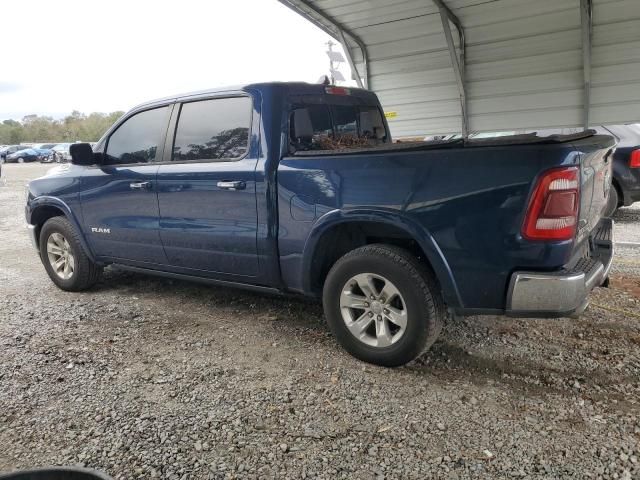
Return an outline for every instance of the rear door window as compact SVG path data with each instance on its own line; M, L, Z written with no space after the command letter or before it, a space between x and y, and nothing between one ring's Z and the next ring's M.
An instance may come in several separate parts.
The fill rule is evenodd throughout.
M252 112L252 100L248 97L230 97L184 103L181 108L174 143L172 161L209 161L236 160L243 157L247 154L249 146L249 135Z

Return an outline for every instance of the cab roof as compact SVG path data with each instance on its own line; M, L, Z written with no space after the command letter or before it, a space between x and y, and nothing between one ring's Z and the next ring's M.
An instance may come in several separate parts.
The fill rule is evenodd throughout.
M314 84L303 82L264 82L212 88L172 95L144 102L135 106L131 110L137 110L160 104L164 104L181 100L200 97L214 96L227 93L232 94L240 92L256 92L277 91L281 94L300 95L319 95L327 93L327 88L335 88L333 86L322 84ZM352 96L370 98L377 103L377 99L374 93L365 89L349 87L335 87L341 89L343 88L348 90L348 94Z

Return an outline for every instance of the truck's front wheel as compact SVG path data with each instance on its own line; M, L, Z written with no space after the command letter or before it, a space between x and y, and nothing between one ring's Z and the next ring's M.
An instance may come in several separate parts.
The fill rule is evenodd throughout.
M41 260L50 278L59 288L69 291L80 291L88 289L96 283L103 269L94 264L84 251L74 227L66 218L59 216L48 219L41 229L39 241Z
M403 365L419 356L430 347L440 333L445 316L445 308L436 284L432 276L416 258L404 249L386 245L368 245L349 252L336 262L328 274L323 291L324 310L331 330L344 348L357 358L375 364L391 367Z

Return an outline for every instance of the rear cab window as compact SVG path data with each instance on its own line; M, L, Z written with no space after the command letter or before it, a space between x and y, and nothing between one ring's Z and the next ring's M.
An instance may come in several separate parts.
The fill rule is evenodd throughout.
M378 105L369 105L363 98L344 96L338 97L330 95L303 95L292 98L289 119L290 148L292 152L300 150L335 150L347 148L363 148L372 147L389 142L389 138L386 130L382 112Z

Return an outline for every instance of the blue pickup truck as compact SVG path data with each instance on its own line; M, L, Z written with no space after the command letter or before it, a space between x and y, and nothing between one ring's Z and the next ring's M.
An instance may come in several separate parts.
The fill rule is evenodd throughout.
M447 316L486 314L537 317L556 317L578 314L586 307L589 291L606 283L613 256L612 221L603 217L611 185L611 161L615 148L614 138L591 131L545 137L526 135L486 139L393 143L379 100L372 91L300 83L267 83L174 96L140 105L123 116L92 149L87 143L72 145L72 161L29 183L26 218L33 243L51 280L63 290L78 291L92 287L104 267L111 264L134 271L282 294L300 294L322 299L328 325L345 349L360 359L385 366L400 366L421 355L435 340Z

